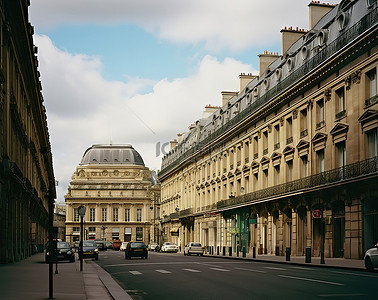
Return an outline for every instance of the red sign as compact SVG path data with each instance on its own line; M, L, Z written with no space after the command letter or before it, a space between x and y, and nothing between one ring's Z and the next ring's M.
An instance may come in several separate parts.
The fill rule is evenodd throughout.
M313 218L321 218L322 216L322 214L321 210L317 209L318 210L313 210L312 214L313 216Z

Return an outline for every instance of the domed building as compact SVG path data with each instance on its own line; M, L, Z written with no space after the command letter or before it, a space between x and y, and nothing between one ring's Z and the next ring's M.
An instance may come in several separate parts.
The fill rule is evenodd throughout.
M87 209L84 217L85 231L85 239L100 239L108 241L116 240L127 241L143 241L147 244L150 240L159 242L159 234L157 224L159 213L160 185L157 181L155 173L146 167L140 154L130 145L94 145L85 151L81 161L73 175L65 197L66 205L66 227L67 241L72 242L79 240L80 234L80 218L78 212L78 206L83 206Z

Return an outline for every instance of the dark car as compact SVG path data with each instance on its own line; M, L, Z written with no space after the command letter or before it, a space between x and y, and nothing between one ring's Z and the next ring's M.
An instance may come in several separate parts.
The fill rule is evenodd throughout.
M107 249L105 243L105 241L101 240L95 240L96 243L99 251L106 251Z
M84 240L83 243L83 251L82 256L79 250L79 258L83 257L84 258L95 258L95 260L98 260L99 256L98 252L98 248L96 242L93 240Z
M62 261L67 260L74 263L75 259L74 251L70 246L68 242L57 241L59 242L56 242L56 248L54 251L53 255L50 255L49 248L49 243L46 244L45 261L47 263L49 263L52 258L54 262L57 261Z
M129 242L126 247L125 252L125 259L131 259L131 257L139 257L147 259L148 255L147 247L145 243L143 242Z

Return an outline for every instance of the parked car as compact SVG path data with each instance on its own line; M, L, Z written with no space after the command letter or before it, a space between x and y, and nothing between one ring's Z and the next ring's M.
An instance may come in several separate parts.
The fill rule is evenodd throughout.
M120 245L120 250L123 251L127 250L126 249L126 247L129 242L122 242L121 247Z
M113 242L111 241L107 241L106 240L105 245L107 249L112 249L113 247Z
M74 263L75 259L74 250L71 248L68 242L63 242L59 241L57 242L56 243L56 252L51 255L49 251L49 243L46 244L45 261L47 263L49 263L52 258L54 262L57 261L62 261L67 260Z
M96 239L95 241L97 245L99 251L106 251L107 249L105 243L106 242L102 240L98 240Z
M120 247L122 243L122 241L118 240L114 240L113 243L113 250L120 250Z
M191 242L187 244L184 249L184 256L186 255L190 256L191 254L195 254L203 256L203 249L201 244L197 242Z
M148 247L147 247L149 251L156 251L158 244L154 242L150 242L148 245Z
M148 253L146 244L143 242L129 242L126 247L125 254L125 259L131 259L131 257L139 257L147 259L148 257Z
M79 250L79 258L83 257L84 258L95 258L95 260L98 260L99 256L98 249L96 242L93 240L84 240L83 243L83 253L81 254Z
M378 242L377 242L374 247L371 248L367 250L365 254L364 259L365 266L367 270L372 271L375 269L373 268L378 268Z
M170 242L166 242L162 245L161 250L161 252L172 252L177 253L178 251L178 246L175 244Z

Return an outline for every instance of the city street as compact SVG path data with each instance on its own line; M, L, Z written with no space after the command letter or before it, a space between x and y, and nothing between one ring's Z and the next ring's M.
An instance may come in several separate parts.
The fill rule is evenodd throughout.
M134 258L130 260L125 260L123 252L113 251L101 252L98 264L104 269L135 299L253 299L314 299L324 298L339 299L373 299L376 295L376 286L378 274L361 271L329 268L320 268L308 266L282 265L282 264L232 260L217 258L192 256L188 257L182 254L160 253L149 252L149 259Z

